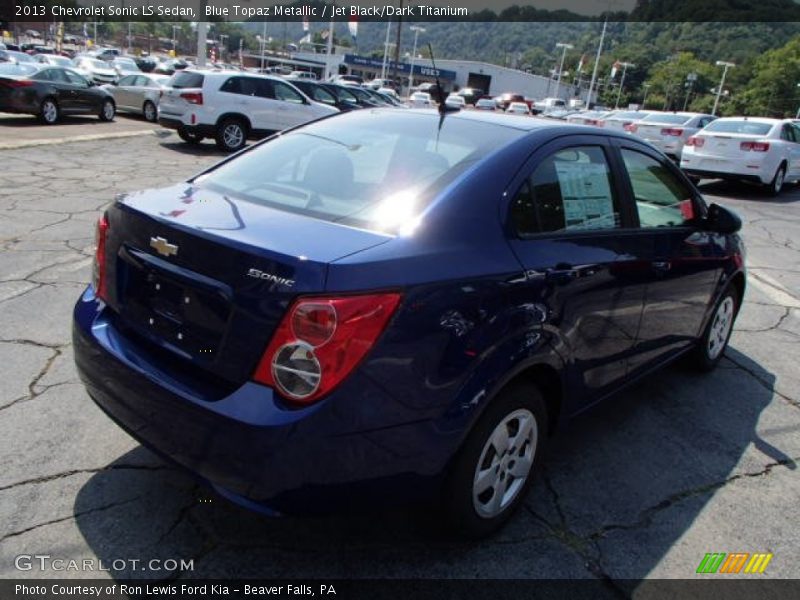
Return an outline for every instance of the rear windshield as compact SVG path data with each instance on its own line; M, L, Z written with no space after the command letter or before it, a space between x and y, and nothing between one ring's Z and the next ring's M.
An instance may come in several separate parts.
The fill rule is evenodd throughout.
M357 111L315 123L268 141L196 180L197 184L224 194L259 204L321 219L393 234L412 224L415 218L441 189L467 168L510 140L523 134L520 130L489 123L448 118L439 126L439 115L409 114L394 110L381 111Z
M13 75L23 76L30 75L36 72L39 68L33 65L12 63L0 63L0 75Z
M723 133L730 133L754 135L765 135L769 133L774 124L754 122L746 120L725 121L717 120L704 127L704 132Z
M204 77L201 73L185 71L181 71L174 74L171 79L170 86L177 89L190 88L201 88L204 81Z
M636 111L632 111L628 112L625 112L613 114L610 118L615 119L643 119L649 116L649 113L643 113Z
M667 124L683 124L687 122L692 118L691 116L676 114L653 114L640 120L642 123L651 122Z

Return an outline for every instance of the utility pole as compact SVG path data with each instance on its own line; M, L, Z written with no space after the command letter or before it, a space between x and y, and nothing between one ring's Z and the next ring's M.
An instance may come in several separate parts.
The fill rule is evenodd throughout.
M624 84L626 73L628 67L635 67L635 65L631 63L624 62L620 64L623 68L623 72L622 74L619 88L615 105L615 109L618 109L622 91Z
M565 60L565 56L567 51L573 48L573 45L565 43L557 43L555 48L562 48L562 55L559 68L558 75L556 91L555 97L560 98L560 88L563 70Z
M646 104L646 100L649 89L651 86L651 84L644 83L643 86L644 90L644 94L641 107L643 109L645 109Z
M396 41L394 57L394 65L392 75L392 79L393 83L397 81L401 42L402 24L402 17L404 0L400 0L400 8L398 20L398 27L396 37Z
M408 84L408 95L410 95L410 91L413 85L413 74L415 63L417 45L418 37L419 33L423 33L426 31L424 28L417 26L411 26L409 29L415 33L413 48L410 65Z
M208 28L208 21L202 20L197 23L197 52L196 63L198 67L205 67L206 63L206 44ZM200 14L205 16L207 0L201 0Z
M334 39L334 25L335 3L334 1L333 6L331 19L329 25L329 29L327 42L326 55L325 81L328 81L332 76L331 58L332 54Z
M715 101L712 111L712 115L715 116L717 110L724 85L725 80L728 69L736 66L734 63L722 61L716 61L716 65L724 67L722 76L720 84L717 90Z
M387 25L386 36L384 46L384 53L381 74L382 79L386 77L389 47L390 43L389 43L391 28L391 21L387 21Z
M604 21L601 37L598 47L593 73L588 91L586 103L588 109L591 105L592 91L594 87L597 77L598 68L607 27L608 17L606 17Z

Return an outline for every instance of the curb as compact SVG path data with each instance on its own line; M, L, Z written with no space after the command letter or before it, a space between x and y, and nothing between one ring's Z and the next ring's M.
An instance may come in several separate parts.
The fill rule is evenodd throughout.
M0 143L0 150L8 150L47 145L54 145L77 142L84 142L135 137L147 135L155 135L158 130L147 130L143 131L124 132L104 134L92 134L58 138L25 140L11 143Z

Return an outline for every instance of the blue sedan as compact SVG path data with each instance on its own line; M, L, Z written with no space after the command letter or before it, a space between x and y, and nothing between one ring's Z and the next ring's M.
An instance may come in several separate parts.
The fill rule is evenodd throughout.
M667 157L640 140L595 128L488 113L377 109L358 111L308 124L269 138L175 186L121 195L98 222L93 279L74 309L75 362L91 397L113 420L148 447L189 470L231 500L268 514L313 513L393 502L435 502L458 533L475 538L493 533L522 501L542 461L547 440L562 423L652 371L684 355L698 369L711 370L722 357L744 294L745 277L739 218L721 206L709 205Z

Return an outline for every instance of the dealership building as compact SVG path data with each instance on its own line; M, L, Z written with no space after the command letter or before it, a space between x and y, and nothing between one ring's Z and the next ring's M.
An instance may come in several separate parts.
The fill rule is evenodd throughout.
M570 75L559 87L556 80L497 65L483 62L441 59L436 61L436 68L430 59L420 57L414 61L412 78L414 86L427 82L434 82L437 76L447 90L452 91L467 87L479 88L489 95L497 95L507 92L519 93L531 98L559 97L569 99L579 95L584 99L588 82L581 82L581 87L575 86ZM244 65L250 67L262 67L283 66L291 70L304 70L313 72L322 79L326 71L328 55L310 52L296 52L283 55L244 55ZM366 81L379 77L384 70L383 59L347 53L330 54L330 66L333 73L358 75ZM390 60L386 65L385 71L387 79L397 77L403 89L407 93L408 79L413 67L410 62L396 63Z

